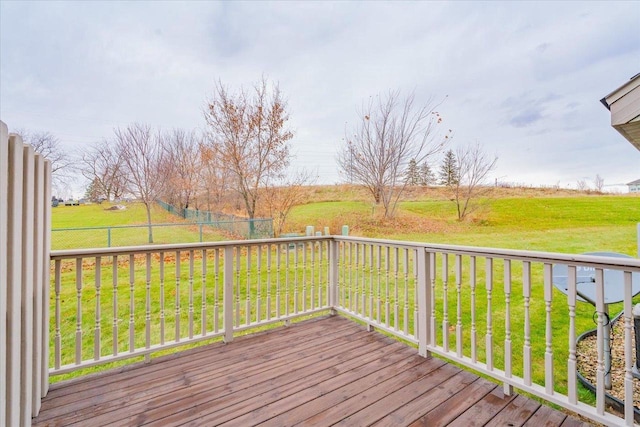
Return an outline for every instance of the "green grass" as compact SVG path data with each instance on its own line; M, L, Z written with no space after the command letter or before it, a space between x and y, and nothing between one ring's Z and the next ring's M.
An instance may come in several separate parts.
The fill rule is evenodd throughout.
M52 210L52 250L96 247L143 245L148 244L148 232L145 206L141 203L127 203L125 210L109 210L110 204L94 204L75 206L59 206ZM152 223L157 224L172 224L153 227L153 240L154 244L171 243L188 243L200 241L200 228L154 205L152 209ZM225 235L218 230L210 227L202 227L202 241L219 241L225 239ZM113 227L110 231L104 227Z

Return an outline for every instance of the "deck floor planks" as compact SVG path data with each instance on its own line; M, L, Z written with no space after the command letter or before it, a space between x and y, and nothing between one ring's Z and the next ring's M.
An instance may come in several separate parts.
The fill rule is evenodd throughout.
M100 425L130 426L145 425L254 425L262 422L266 425L329 425L333 424L394 426L403 425L467 425L502 424L546 426L579 426L587 424L521 396L503 396L501 387L436 358L426 359L419 357L415 349L377 333L365 332L363 327L341 316L317 318L266 332L236 338L229 344L218 343L156 358L149 364L138 364L53 385L33 426Z

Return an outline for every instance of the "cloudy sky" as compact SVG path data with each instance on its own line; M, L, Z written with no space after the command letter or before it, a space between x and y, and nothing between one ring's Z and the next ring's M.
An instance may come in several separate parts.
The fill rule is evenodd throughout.
M454 132L453 144L478 143L500 158L493 178L512 183L575 186L578 180L592 181L598 173L609 186L640 178L640 152L609 126L610 114L598 101L640 71L640 3L631 1L509 2L228 2L0 1L0 118L11 128L53 132L73 153L80 153L83 147L113 135L113 128L140 121L161 128L205 128L202 110L216 80L233 89L253 84L263 75L277 82L288 100L295 137L292 144L296 164L317 170L320 184L341 181L334 161L346 129L357 121L358 106L372 95L397 89L405 93L415 91L417 101L444 100L439 109L446 127Z

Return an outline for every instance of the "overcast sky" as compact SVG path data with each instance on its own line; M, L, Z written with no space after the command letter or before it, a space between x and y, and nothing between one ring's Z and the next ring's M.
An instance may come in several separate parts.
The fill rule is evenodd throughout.
M73 153L80 153L83 147L113 135L113 128L140 121L161 128L205 128L202 110L217 79L233 90L256 82L263 75L277 82L288 100L294 137L292 144L296 164L317 169L319 183L340 182L335 160L346 128L357 122L357 109L369 96L395 89L416 93L417 102L446 99L439 108L446 128L454 131L453 145L478 142L499 159L493 179L518 183L575 186L578 179L592 181L598 173L608 185L624 183L640 178L640 152L610 127L610 114L598 101L640 71L640 2L541 2L172 2L106 2L0 1L0 118L12 129L53 132Z

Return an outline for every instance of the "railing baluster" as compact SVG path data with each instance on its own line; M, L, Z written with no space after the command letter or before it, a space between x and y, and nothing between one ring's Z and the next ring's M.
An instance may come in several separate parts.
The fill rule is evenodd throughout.
M119 352L118 333L118 325L119 321L118 316L118 255L113 255L112 268L112 310L113 314L112 327L113 342L112 343L113 349L112 353L115 357Z
M251 280L251 274L252 266L251 268L252 249L251 245L246 247L247 252L246 261L246 270L247 268L246 276L245 293L246 291L245 306L245 324L250 326L251 322L251 289L252 285Z
M568 399L571 404L577 404L578 391L577 390L577 377L576 326L575 317L576 319L577 283L576 265L569 265L568 267L567 288L568 286L567 298L569 309L569 348L568 371Z
M512 289L511 266L511 261L507 259L504 259L504 282L505 304L505 329L504 352L504 370L506 378L512 378L512 351L511 328L511 295ZM503 392L507 395L513 395L513 388L509 383L504 383Z
M101 257L98 255L95 259L95 282L96 296L95 313L94 336L94 360L99 360L101 353Z
M315 260L316 254L316 250L320 250L322 243L323 242L311 243L311 275L310 292L310 296L311 310L314 310L316 305L316 299L315 289L316 269ZM321 300L318 301L318 306L321 306ZM318 287L318 292L320 292L321 286ZM321 272L321 269L318 270Z
M60 369L61 365L61 327L61 260L55 260L55 265L55 319L54 347L55 369Z
M152 254L147 252L146 257L146 278L145 301L145 347L148 349L151 345L151 260ZM146 357L147 363L150 359L150 355L148 354L144 357Z
M544 263L544 294L546 317L545 322L546 326L545 333L545 390L548 395L554 395L553 349L552 348L552 296L553 289L552 276L552 265L548 263Z
M307 256L308 246L311 242L304 242L302 245L303 250L302 254L303 256L302 265L303 263L302 270L302 310L303 312L307 310L307 274L306 276L307 268Z
M598 414L604 414L605 406L605 378L604 355L604 328L610 326L608 315L605 305L604 296L604 287L603 270L600 268L596 268L595 275L596 297L597 327L597 346L596 391L596 410Z
M290 282L289 278L290 274L289 275L290 265L290 258L291 254L290 249L290 244L287 244L285 253L286 257L285 262L285 316L289 317L290 311Z
M486 258L486 279L487 301L487 314L486 349L486 364L489 371L493 371L493 335L492 312L492 300L493 278L493 258Z
M394 251L394 328L397 332L399 329L399 292L398 288L399 278L398 280L399 274L399 248L395 246Z
M524 334L523 357L523 370L524 368L523 378L525 385L530 386L532 381L531 350L530 318L531 277L531 263L528 261L523 261L523 286L524 308Z
M194 295L193 291L194 277L194 250L189 250L189 276L188 311L188 330L189 338L192 339L194 332Z
M272 252L272 247L269 243L266 250L267 258L267 276L266 299L266 319L268 322L271 318L271 293L272 281L271 274Z
M462 269L462 256L458 254L455 257L455 273L456 285L457 301L456 314L457 318L456 325L456 351L458 357L462 357L463 345L463 336L462 313L462 298L461 291Z
M360 301L361 307L360 315L366 318L367 311L366 307L367 289L367 285L366 281L367 277L366 271L367 271L367 245L363 243L362 248L362 256L361 289Z
M442 325L443 343L442 345L445 352L449 352L449 338L448 301L448 278L449 274L448 269L448 254L444 253L442 255L442 273L443 295L443 318Z
M469 273L470 277L471 301L471 359L473 363L477 363L477 338L476 315L476 286L477 282L476 269L476 256L471 256L470 259Z
M83 258L76 258L76 320L75 343L75 363L79 365L82 361L82 264Z
M623 275L624 289L624 343L625 365L624 388L625 402L634 402L634 382L632 374L632 362L633 358L632 339L632 273L628 271L624 271ZM634 423L634 409L632 404L629 403L625 405L625 420L627 425L631 427Z
M216 248L214 252L214 320L213 318L214 326L213 324L214 333L218 333L220 329L220 291L219 293L220 285L220 249Z
M386 278L385 283L385 299L386 297L385 306L385 326L388 328L390 325L390 274L391 258L390 247L386 245L385 250L386 254L385 259L385 274Z
M368 316L371 321L375 320L374 319L374 281L373 277L374 267L374 251L373 245L368 245L369 251L369 316Z
M256 253L257 261L256 259L257 265L257 271L256 286L257 290L256 297L256 323L260 323L262 319L261 315L262 303L261 289L262 287L261 281L262 271L262 245L258 245L256 251L257 249L257 255Z
M207 335L207 295L206 291L207 285L207 249L202 249L201 254L201 326L200 324L201 331L201 335L203 336Z
M294 287L293 296L294 300L293 307L293 313L297 314L299 311L299 285L298 280L299 274L299 245L297 242L294 247L294 251L293 255L294 261Z
M381 292L381 265L382 249L380 245L377 245L377 260L376 258L377 276L377 316L376 320L379 325L381 321L381 313L382 305L381 301L382 297Z
M429 277L431 289L430 298L431 315L430 328L430 341L429 343L431 346L435 346L437 342L436 337L437 337L436 310L435 298L436 292L435 293L436 283L436 273L437 257L435 252L431 252L429 255L429 269L430 277Z
M164 257L164 252L159 252L159 272L160 296L159 294L160 302L160 343L163 344L165 343L165 280Z
M175 254L175 340L176 342L180 341L180 319L181 315L180 296L180 280L181 253L178 249Z
M240 278L241 260L242 259L241 252L241 247L239 246L235 248L235 260L232 259L228 262L235 262L236 271L235 278L235 326L238 327L241 325L241 282Z
M132 253L129 257L129 301L130 305L129 310L129 352L133 352L135 349L135 297L134 293L135 289L135 263L134 256Z
M404 252L404 266L403 270L404 274L404 285L403 283L404 291L404 302L403 304L404 308L403 317L404 334L408 336L409 330L408 331L409 315L409 249L405 247Z
M359 294L360 288L359 290L360 280L360 244L356 243L355 246L355 268L354 266L355 274L355 293L353 294L352 311L356 314L360 313L359 312L358 308L359 304Z
M414 296L413 301L414 307L413 320L414 318L413 327L413 336L418 340L419 322L419 314L418 297L419 293L418 286L419 282L418 275L418 256L424 255L421 249L415 249L413 252L413 270L414 274L413 279L414 285L413 294Z
M280 318L281 310L280 312L281 306L281 290L280 292L281 276L280 268L281 262L281 249L282 247L279 243L276 247L276 318Z

